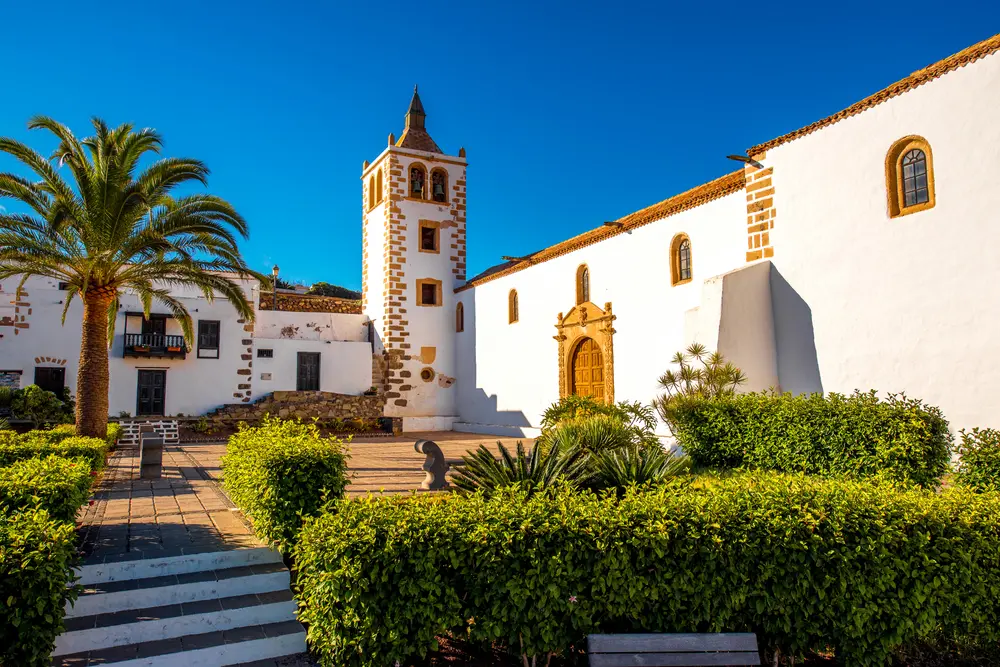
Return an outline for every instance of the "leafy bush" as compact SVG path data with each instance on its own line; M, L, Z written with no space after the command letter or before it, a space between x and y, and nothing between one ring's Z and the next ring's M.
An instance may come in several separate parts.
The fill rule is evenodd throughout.
M822 476L882 476L897 482L927 486L935 485L947 469L952 440L947 423L939 409L901 395L892 395L882 402L873 391L846 396L839 394L798 396L755 393L715 398L687 398L672 405L668 414L677 440L696 465L715 468L741 468L799 471Z
M522 489L493 494L372 498L340 502L333 511L307 521L294 553L298 570L296 590L312 647L326 665L384 666L413 660L436 648L436 637L451 633L474 641L499 642L528 658L566 651L592 632L756 632L764 645L794 656L833 647L841 664L884 665L894 648L927 636L1000 638L1000 496L955 488L936 494L877 481L826 480L798 475L755 473L730 475L700 484L671 484L652 490L628 490L621 498L559 488L531 494Z
M621 423L623 428L630 432L629 441L640 444L659 444L659 440L655 434L656 424L656 414L650 406L645 406L638 402L605 403L588 396L569 395L554 403L543 412L541 426L542 432L539 439L546 446L559 427L591 418L601 416L612 418Z
M106 440L102 439L68 435L59 431L32 431L10 438L0 436L0 466L10 465L17 461L37 457L45 457L53 454L67 458L85 458L92 471L99 471L104 467L109 446Z
M0 665L39 667L47 666L55 639L63 629L62 621L66 601L75 599L76 591L69 585L75 558L76 542L73 524L52 518L43 509L31 509L9 515L0 514Z
M348 456L341 440L322 437L316 425L265 417L259 426L253 427L240 423L238 432L230 437L222 463L224 471L223 484L230 497L252 521L255 531L260 538L284 550L293 545L304 517L315 515L326 501L342 497L348 483L347 470Z
M67 405L73 402L66 391L62 399L53 392L44 390L36 385L29 385L24 388L13 392L10 409L17 418L30 420L36 429L52 422L59 423L72 419L72 409Z
M106 438L109 448L114 447L120 438L123 432L123 428L120 423L114 422L109 422L107 426L107 433Z
M1000 430L975 428L970 431L960 430L961 440L958 451L960 459L955 476L955 482L978 491L1000 491Z
M69 459L57 456L50 456L46 458L33 458L21 460L0 469L0 513L9 513L35 507L46 509L54 519L73 522L79 509L88 498L92 479L90 468L87 459Z
M559 484L575 484L580 477L584 466L584 458L579 450L566 454L558 446L554 446L545 452L537 441L526 455L523 443L519 441L516 446L516 456L512 456L507 448L497 441L499 460L483 444L471 454L463 456L463 464L455 468L451 478L456 486L467 491L482 491L488 495L501 489L517 485L530 492L536 491Z

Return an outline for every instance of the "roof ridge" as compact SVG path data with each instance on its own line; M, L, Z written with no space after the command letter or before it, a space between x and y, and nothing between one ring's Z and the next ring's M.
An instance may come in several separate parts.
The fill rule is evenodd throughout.
M471 279L454 291L461 291L510 274L588 246L689 209L696 207L745 188L745 170L740 169L694 187L615 220L619 225L598 227L542 249L520 259L491 267Z
M958 52L923 68L842 110L799 129L788 133L766 142L752 146L747 151L748 155L754 156L778 146L784 144L855 115L966 65L993 54L1000 49L1000 32Z

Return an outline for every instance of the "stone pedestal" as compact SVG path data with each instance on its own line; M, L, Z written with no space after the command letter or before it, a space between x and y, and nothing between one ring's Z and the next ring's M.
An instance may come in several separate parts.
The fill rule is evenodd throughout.
M140 433L140 449L139 453L140 469L139 479L160 479L162 474L162 463L164 439L153 434L152 427L143 426Z

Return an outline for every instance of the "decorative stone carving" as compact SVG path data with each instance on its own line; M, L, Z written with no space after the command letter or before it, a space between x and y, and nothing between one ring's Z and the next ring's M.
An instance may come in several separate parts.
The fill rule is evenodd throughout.
M604 367L604 400L609 403L614 402L614 367L613 336L616 332L612 324L617 317L612 313L612 303L606 302L603 310L591 301L573 307L565 316L560 312L556 324L557 334L553 337L558 343L558 361L560 398L572 394L571 357L581 339L590 338L594 340L601 350Z
M427 455L422 467L426 474L425 480L421 484L421 488L425 490L439 490L447 487L446 474L450 468L441 449L435 442L427 440L417 440L414 446L415 451Z

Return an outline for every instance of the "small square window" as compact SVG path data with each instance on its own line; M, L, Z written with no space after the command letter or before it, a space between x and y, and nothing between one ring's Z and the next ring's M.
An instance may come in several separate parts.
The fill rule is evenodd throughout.
M257 358L273 358L273 349L267 348L258 348L257 351Z
M58 283L58 290L63 291L67 291L69 287L69 283L64 281L62 281Z
M421 284L421 300L424 305L436 305L437 290L435 285L431 284Z
M419 239L420 244L419 248L421 252L439 252L439 227L435 224L425 222L421 222L420 226Z

